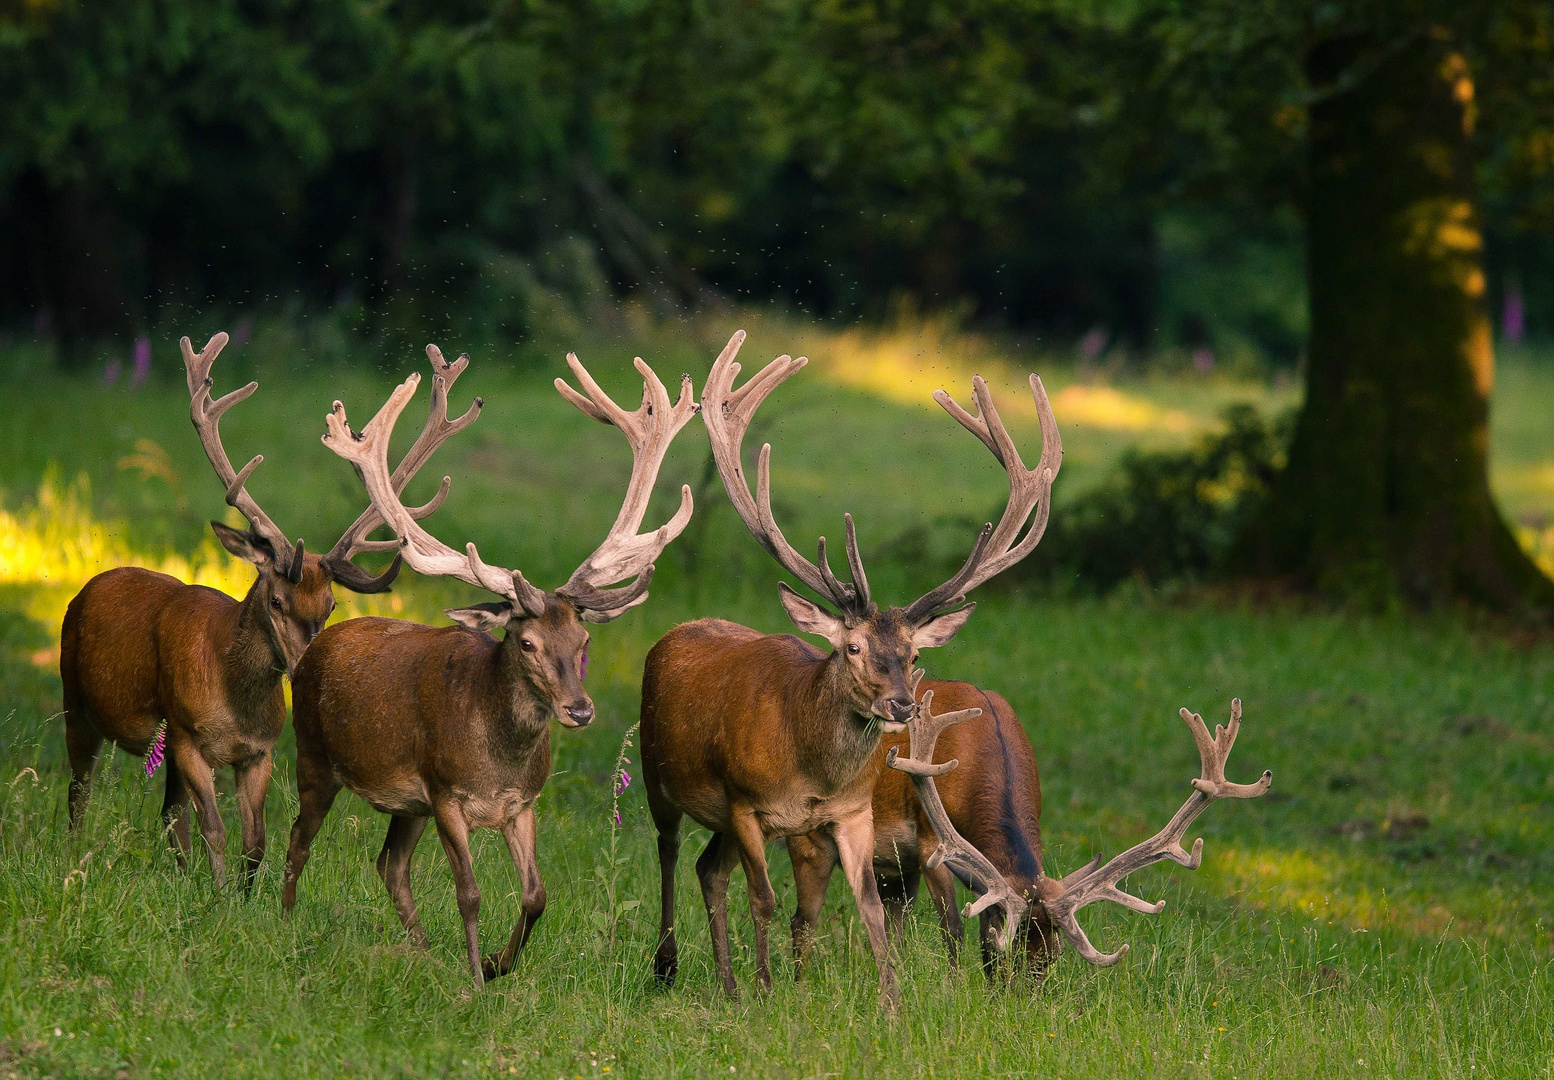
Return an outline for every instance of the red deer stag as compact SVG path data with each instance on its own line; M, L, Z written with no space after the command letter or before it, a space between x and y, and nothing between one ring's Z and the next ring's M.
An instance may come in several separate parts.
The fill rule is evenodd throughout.
M920 712L927 693L956 713L970 709L966 723L941 728L940 757L957 759L962 767L938 777L938 790L952 825L991 863L1015 892L1030 901L1043 874L1040 825L1041 791L1036 756L1012 706L1002 696L964 682L924 680L915 692ZM952 963L956 962L963 933L951 867L932 860L939 841L906 773L882 767L889 753L907 751L906 734L886 734L875 752L872 810L875 840L872 864L892 937L898 937L907 911L924 880L941 921ZM836 862L834 851L820 836L789 836L787 844L795 875L796 909L791 924L795 961L802 967ZM1050 931L1043 907L1031 904L1019 929L1028 969L1038 973L1046 966ZM1001 907L983 914L980 923L983 961L991 969L1008 912Z
M259 575L243 601L142 568L122 567L94 576L70 603L62 625L61 660L67 748L72 771L68 809L72 827L78 824L88 799L93 768L104 737L136 755L165 753L167 775L162 815L170 826L180 867L192 849L186 809L192 793L214 878L223 882L226 829L217 808L213 770L230 765L235 774L247 879L250 884L265 851L264 805L271 769L271 752L285 721L282 674L290 675L334 608L331 582L360 593L385 592L399 571L399 559L375 578L349 560L379 546L361 541L382 520L369 508L324 557L306 553L300 539L294 547L246 490L245 483L264 457L258 454L239 471L230 463L219 433L220 416L256 391L254 382L212 401L210 370L229 337L218 332L197 355L187 337L182 340L193 423L230 504L250 522L246 532L212 521L216 536L230 553L255 565ZM400 466L395 482L401 484L429 457L428 430ZM432 364L455 378L465 361L448 366L435 354Z
M397 537L404 561L421 574L450 576L496 594L502 600L446 612L459 626L438 628L369 617L340 623L319 635L298 670L293 694L300 808L289 846L282 907L291 911L310 845L342 784L392 818L376 867L413 942L427 944L408 881L411 855L430 817L452 867L474 983L509 972L547 902L537 865L534 803L550 769L549 718L576 729L592 721L595 709L583 685L589 638L583 622L608 622L646 599L655 559L684 528L693 510L690 488L683 487L680 509L665 526L638 535L663 457L672 439L697 410L687 375L673 407L663 384L639 357L635 363L645 382L642 406L629 414L605 395L573 354L567 358L587 397L557 379L557 389L588 416L621 429L633 451L634 465L621 511L605 540L554 593L527 583L522 573L483 563L473 543L458 553L427 533L399 503L385 461L394 421L417 391L418 375L406 380L359 435L349 428L343 406L336 401L323 441L352 465ZM521 915L504 950L482 959L478 946L479 893L468 847L468 833L479 828L502 829L521 881ZM604 587L634 577L621 589ZM505 628L501 642L488 631Z
M960 834L938 791L938 784L961 771L956 758L935 762L939 734L961 722L979 717L981 709L973 707L935 716L932 711L934 691L924 691L916 718L908 725L909 757L900 756L900 747L892 747L887 753L887 766L910 777L918 804L936 839L922 864L930 874L946 867L980 895L963 911L966 919L983 912L984 948L1007 949L1023 919L1035 962L1031 973L1039 981L1051 956L1062 946L1059 936L1050 933L1053 926L1089 963L1109 967L1127 954L1128 944L1108 955L1095 949L1076 920L1079 909L1105 899L1146 914L1159 914L1166 902L1148 903L1116 887L1128 875L1156 862L1169 860L1193 870L1201 864L1203 841L1197 838L1190 853L1183 850L1180 841L1195 818L1217 798L1256 798L1269 789L1273 774L1267 770L1254 784L1236 784L1225 780L1225 765L1240 729L1241 701L1232 699L1229 726L1217 726L1211 738L1201 717L1182 707L1180 714L1193 736L1200 756L1201 776L1192 781L1193 792L1163 830L1103 864L1099 854L1087 865L1060 879L1047 878L1039 869L1033 881L1006 878L995 863ZM935 900L953 910L953 884L943 900L935 889Z
M1055 422L1039 379L1030 378L1044 439L1038 468L1027 470L995 411L985 383L976 379L977 418L947 401L945 407L992 450L1009 473L1010 500L997 528L984 527L968 560L955 576L908 606L882 610L872 602L850 515L846 519L846 553L853 582L839 582L828 565L824 537L819 542L817 566L791 548L776 525L770 506L770 444L760 451L756 498L751 497L741 466L741 442L755 410L773 389L807 363L782 355L735 391L742 332L734 335L714 366L704 391L703 414L718 467L730 499L757 540L789 572L840 610L835 615L783 585L779 597L797 629L825 637L834 649L829 655L791 635L767 635L723 620L701 620L678 626L656 644L645 661L640 732L646 792L659 836L662 922L654 973L667 984L675 977L674 886L681 817L687 814L715 834L696 863L724 992L738 996L729 956L726 895L734 864L742 861L755 921L758 983L770 987L768 927L776 902L766 871L765 845L772 838L810 833L841 861L870 939L885 1007L897 1008L900 994L886 948L884 913L869 861L876 846L870 803L880 761L874 756L883 732L899 731L916 709L908 681L920 649L943 645L963 626L975 605L962 605L967 592L1026 556L1042 538L1062 451Z

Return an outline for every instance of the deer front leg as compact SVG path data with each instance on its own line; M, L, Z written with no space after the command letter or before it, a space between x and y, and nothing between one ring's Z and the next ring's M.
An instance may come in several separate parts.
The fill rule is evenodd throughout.
M518 957L535 925L543 915L548 897L537 866L537 833L534 808L532 803L507 823L504 834L510 854L520 878L521 894L521 913L504 950L486 957L482 962L483 974L489 980L509 973L515 965Z
M874 843L872 810L866 807L862 812L834 824L833 832L840 860L869 938L879 975L879 989L883 1006L892 1014L899 1011L901 1001L899 987L888 950L883 906L874 876L872 862Z
M467 954L477 990L484 987L484 978L478 939L478 917L481 899L468 847L468 828L462 809L458 803L445 798L434 806L439 838L452 868L455 880L458 905L465 927Z
M769 957L769 924L775 912L776 898L768 876L765 852L765 839L760 823L752 810L744 809L734 813L735 836L747 881L747 888L755 930L757 962L756 978L761 989L769 991L772 985Z
M714 958L725 994L731 1000L738 1000L738 989L732 970L728 929L727 902L728 883L733 867L739 858L739 845L729 833L714 833L706 848L697 860L696 869L708 915Z
M224 856L226 829L218 809L213 770L192 742L175 738L170 724L168 736L169 755L176 762L182 782L192 797L199 820L201 834L206 843L211 873L218 888L223 887L225 881Z
M828 834L817 831L788 837L786 842L792 864L796 889L796 908L790 924L796 980L802 978L814 945L814 928L818 924L829 882L838 859L836 845Z
M265 815L265 803L272 771L272 755L265 751L249 761L234 765L236 793L240 819L244 862L244 891L251 893L266 850Z

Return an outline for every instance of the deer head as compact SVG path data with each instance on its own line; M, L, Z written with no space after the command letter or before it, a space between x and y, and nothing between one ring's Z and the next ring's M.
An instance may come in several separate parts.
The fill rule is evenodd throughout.
M450 618L476 632L504 629L503 649L529 694L545 705L563 726L582 727L592 720L595 710L582 682L589 638L584 622L606 623L646 600L657 556L687 525L693 508L690 487L683 486L681 506L671 520L653 532L638 534L662 460L673 438L697 410L688 376L683 377L680 396L672 406L665 386L639 356L634 363L644 380L643 404L633 413L620 409L596 383L573 353L566 360L587 394L579 393L558 377L556 388L585 414L621 430L633 450L633 468L623 505L605 540L556 591L550 593L529 583L520 572L485 563L472 542L462 554L443 544L417 523L430 510L408 510L399 502L397 476L388 472L387 451L396 420L418 389L419 375L410 375L360 433L350 429L343 404L334 402L323 443L354 466L370 497L373 508L397 535L393 545L413 570L431 576L449 576L496 594L500 600L447 611ZM435 373L433 394L446 400L446 387ZM617 588L607 587L628 579L631 583Z
M359 593L387 592L402 565L398 557L382 575L371 576L351 561L358 553L394 547L361 540L380 521L370 507L325 556L307 555L302 539L293 546L246 489L246 482L264 458L258 454L239 471L231 465L218 430L222 414L257 390L256 381L213 400L210 370L229 338L218 332L197 355L188 336L180 341L191 400L191 417L207 456L226 492L226 502L240 511L250 525L245 531L212 521L212 530L228 552L256 566L258 577L247 598L278 661L291 675L311 640L321 631L334 607L333 583ZM436 399L425 430L394 475L401 488L448 435L474 421L479 405L450 425L446 419L446 395L442 396L440 416ZM451 384L466 361L444 365L440 354L432 358ZM440 497L423 512L433 510Z
M808 359L779 356L736 391L733 384L741 368L735 359L746 335L737 331L716 361L705 387L703 413L717 466L732 503L755 538L776 561L837 610L828 610L782 583L779 597L796 628L828 639L846 696L857 714L879 721L885 731L900 731L916 711L910 683L920 650L946 644L968 619L976 605L964 603L967 592L1028 555L1040 540L1049 515L1051 486L1061 463L1062 450L1056 424L1040 379L1030 376L1043 436L1042 455L1035 470L1027 470L999 418L986 385L980 376L973 381L978 415L969 415L941 390L934 399L987 446L1008 472L1012 494L996 531L990 522L981 532L966 563L954 577L905 607L880 608L872 599L850 514L845 516L845 547L851 582L838 581L828 563L825 537L819 538L817 563L810 563L787 542L776 523L770 505L770 443L760 451L756 495L752 497L742 469L742 439L757 408L778 385L806 365ZM1035 516L1023 539L1016 540L1034 511Z

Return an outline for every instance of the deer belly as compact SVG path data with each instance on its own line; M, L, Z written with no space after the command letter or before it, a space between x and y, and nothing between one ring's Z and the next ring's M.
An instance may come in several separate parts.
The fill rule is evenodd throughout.
M797 796L756 807L756 815L767 838L802 834L851 817L869 806L869 795L867 791L862 797L832 798L811 795Z
M404 816L426 817L432 814L431 802L427 788L422 778L414 774L400 774L378 780L370 785L353 783L350 777L340 776L345 785L380 812Z
M917 867L917 831L915 823L907 820L885 821L875 818L875 830L874 863L878 866L897 868L907 872Z

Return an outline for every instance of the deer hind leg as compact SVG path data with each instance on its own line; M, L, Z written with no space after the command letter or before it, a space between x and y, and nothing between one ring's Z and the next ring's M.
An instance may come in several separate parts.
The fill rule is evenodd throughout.
M340 789L340 784L328 767L313 767L307 755L299 751L297 762L297 776L299 799L299 811L290 834L282 896L283 911L290 912L295 905L297 883L310 856L311 844L322 825ZM391 822L390 835L394 832ZM380 867L384 861L380 856Z
M755 930L757 967L756 974L758 986L767 991L771 990L769 925L776 908L776 897L769 878L765 853L765 839L760 823L753 812L745 811L734 816L735 837L747 882L747 888Z
M101 733L89 719L73 711L67 714L65 723L67 752L72 772L68 795L69 827L73 832L78 828L89 798L94 770L103 740Z
M681 815L678 811L654 809L654 817L658 835L657 842L661 879L661 924L654 960L654 978L665 987L674 985L678 967L677 942L675 931L675 877L681 840L680 829Z
M876 874L876 885L880 893L885 914L888 940L899 943L904 933L906 913L916 897L919 888L920 876L918 871L903 871L898 874L890 875Z
M173 849L177 867L181 871L187 871L189 858L192 853L192 843L189 824L189 795L176 761L169 757L163 767L166 774L164 796L161 818Z
M696 868L709 921L714 957L725 994L731 1000L738 1000L738 990L732 970L728 929L727 896L729 879L735 864L739 859L739 846L732 834L714 833L706 848L697 860Z
M505 949L484 958L482 965L484 975L487 980L508 974L513 968L535 925L543 915L547 900L547 895L537 864L535 811L532 804L507 823L504 833L510 855L519 874L521 889L521 913Z
M404 927L416 947L427 948L427 940L410 887L410 873L412 858L417 845L430 819L426 817L409 817L393 816L377 864L378 873L384 883Z
M265 802L272 772L272 756L268 751L247 762L234 766L237 800L240 817L244 863L244 889L251 893L266 850L265 815Z
M882 1003L888 1012L895 1013L900 1009L900 990L888 951L883 905L878 890L872 866L874 842L872 816L868 810L861 814L834 824L833 829L840 859L868 936L879 974L879 989Z
M452 869L455 880L457 901L465 930L467 954L476 988L481 989L485 983L478 937L478 917L481 901L480 891L473 872L473 865L468 846L468 828L462 809L456 802L445 799L434 807L439 837Z
M170 726L168 738L169 755L177 765L181 780L191 796L198 816L201 835L205 842L212 876L218 888L225 885L225 870L224 855L227 836L226 829L218 808L213 770L193 743L181 739L175 740Z
M838 860L836 847L830 836L821 831L787 837L787 846L793 868L796 891L796 907L790 925L796 979L802 978L814 946L815 937L814 928L818 924L829 882Z
M962 919L957 905L956 882L952 872L942 864L933 869L923 871L929 893L940 920L940 925L952 968L957 967L964 934Z

